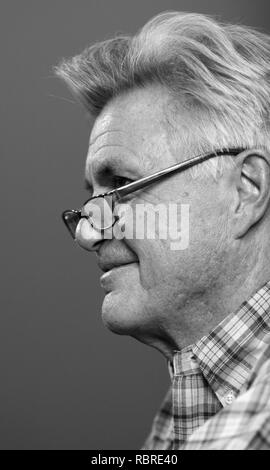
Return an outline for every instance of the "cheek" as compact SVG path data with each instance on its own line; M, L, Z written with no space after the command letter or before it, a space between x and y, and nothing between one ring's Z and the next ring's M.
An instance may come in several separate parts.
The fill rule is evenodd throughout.
M228 206L215 200L214 196L210 201L208 200L204 201L203 204L190 205L190 244L196 243L198 246L200 243L202 250L204 246L214 245L221 240L219 239L224 237L227 233L228 227Z
M226 259L229 247L228 220L228 216L227 212L218 209L218 207L211 210L203 210L197 213L194 211L190 218L190 232L189 245L188 249L183 251L181 263L182 267L179 274L185 277L187 285L194 286L195 290L202 288L211 281L219 277Z
M170 280L175 274L175 268L174 264L179 265L177 261L179 254L175 255L176 254L170 250L170 240L145 240L135 240L131 241L133 246L132 247L133 251L135 251L139 259L139 269L141 286L146 290L157 289L162 289L171 282Z

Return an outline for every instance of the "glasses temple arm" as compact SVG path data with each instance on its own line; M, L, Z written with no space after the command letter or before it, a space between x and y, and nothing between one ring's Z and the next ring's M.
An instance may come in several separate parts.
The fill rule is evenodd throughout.
M150 175L128 184L113 191L118 198L122 198L132 192L142 189L147 186L153 182L159 181L162 177L168 174L171 174L180 170L185 170L195 165L215 157L223 155L237 155L246 149L240 148L232 149L216 151L215 153L199 155L185 161L176 164L168 168L160 170L152 175Z

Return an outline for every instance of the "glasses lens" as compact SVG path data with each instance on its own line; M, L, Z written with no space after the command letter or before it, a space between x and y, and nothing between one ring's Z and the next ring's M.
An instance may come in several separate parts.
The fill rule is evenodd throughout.
M75 237L76 229L80 219L80 213L77 212L72 210L66 210L62 215L63 220L71 235L75 240Z
M91 224L95 229L100 230L104 230L109 228L113 226L115 219L113 215L112 209L113 205L113 199L111 195L107 196L97 197L88 201L84 206L82 212L82 216L84 215L88 216Z

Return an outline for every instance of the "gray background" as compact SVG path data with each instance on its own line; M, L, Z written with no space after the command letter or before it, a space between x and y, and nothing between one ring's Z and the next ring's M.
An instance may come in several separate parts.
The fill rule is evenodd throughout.
M133 33L151 17L161 11L171 9L217 14L223 18L253 25L266 31L270 31L269 0L252 2L244 0L133 1L127 0L41 0L2 1L0 14L1 80L1 199L1 315L0 340L0 449L138 449L147 433L156 410L169 384L166 361L159 353L127 337L116 336L104 328L100 318L100 308L103 296L99 283L100 274L93 256L73 245L59 219L62 209L79 205L87 197L83 187L83 168L90 128L84 110L75 103L64 86L53 76L52 67L64 56L70 56L80 51L91 42L109 37L116 32Z

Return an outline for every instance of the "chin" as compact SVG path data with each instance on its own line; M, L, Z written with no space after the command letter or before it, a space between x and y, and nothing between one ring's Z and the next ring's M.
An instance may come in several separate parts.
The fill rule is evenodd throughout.
M122 335L131 335L135 333L141 325L142 315L139 314L140 309L130 294L130 292L125 293L117 291L113 291L105 295L102 307L102 320L104 325L111 331L117 334Z

